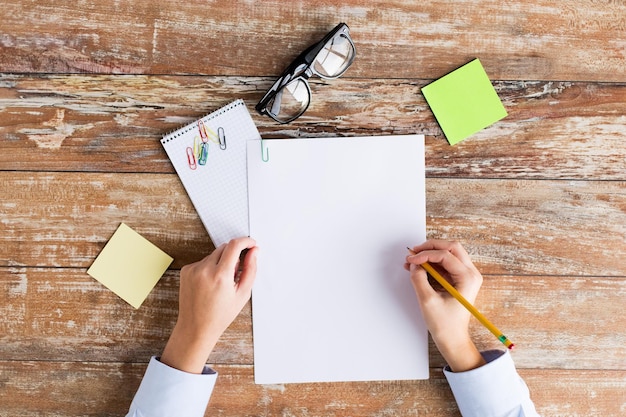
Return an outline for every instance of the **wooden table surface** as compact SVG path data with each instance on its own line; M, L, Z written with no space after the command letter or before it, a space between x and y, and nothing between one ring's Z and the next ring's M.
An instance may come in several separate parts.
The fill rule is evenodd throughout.
M440 1L250 1L4 0L0 22L0 194L0 416L117 416L125 414L151 355L161 353L177 314L178 269L214 249L158 139L164 134L239 97L245 100L263 137L288 138L422 133L426 135L427 235L463 242L486 277L476 305L519 345L513 356L540 413L545 416L614 416L626 414L626 328L623 321L626 292L626 7L625 1L472 0ZM217 416L459 416L441 369L444 362L431 342L431 377L428 381L307 384L259 386L253 383L251 312L248 304L221 340L208 361L221 373L206 415ZM286 127L253 113L253 106L289 62L342 20L348 24L358 51L355 62L343 77L335 81L310 80L314 100L304 116ZM480 58L507 110L508 117L453 147L448 145L419 89L474 58ZM140 309L135 310L85 273L121 221L127 223L176 259ZM500 347L494 337L474 321L470 330L482 349ZM372 366L385 366L385 356L372 358Z

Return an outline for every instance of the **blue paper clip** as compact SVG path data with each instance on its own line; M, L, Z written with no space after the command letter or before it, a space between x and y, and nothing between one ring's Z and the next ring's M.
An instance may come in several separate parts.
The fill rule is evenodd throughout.
M200 151L200 156L198 159L198 164L202 166L206 165L208 156L209 145L206 141L201 144Z

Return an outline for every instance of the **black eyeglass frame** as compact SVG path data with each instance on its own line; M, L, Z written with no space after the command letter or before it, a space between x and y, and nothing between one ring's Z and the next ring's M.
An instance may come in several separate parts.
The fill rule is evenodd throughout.
M298 118L307 110L311 100L311 91L307 80L313 75L326 79L334 79L340 77L351 65L356 55L356 49L349 33L349 27L344 23L340 23L321 40L304 51L290 64L257 104L255 108L258 113L262 115L267 115L279 123L284 124L288 123ZM280 90L297 79L301 79L306 87L309 97L307 104L298 114L287 120L279 120L272 112L268 111L267 106ZM316 71L312 65L320 52L331 39L340 36L345 37L351 45L354 52L344 69L339 73L333 76L323 75Z

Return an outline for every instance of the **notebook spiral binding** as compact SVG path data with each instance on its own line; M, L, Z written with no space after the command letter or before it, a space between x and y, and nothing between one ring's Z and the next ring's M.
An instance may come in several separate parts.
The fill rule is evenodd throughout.
M227 105L192 122L178 129L172 131L163 136L160 143L164 144L176 139L181 136L192 130L197 128L197 120L203 120L203 122L207 122L239 106L245 106L245 102L241 99L237 99Z

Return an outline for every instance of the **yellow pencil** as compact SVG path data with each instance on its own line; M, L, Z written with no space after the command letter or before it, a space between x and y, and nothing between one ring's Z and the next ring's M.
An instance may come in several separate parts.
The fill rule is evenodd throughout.
M426 262L421 264L421 265L427 272L430 275L441 284L445 290L456 299L481 323L503 343L508 349L512 350L515 345L494 325L454 288L447 280L443 277L427 262ZM407 247L410 253L415 255L417 253Z

